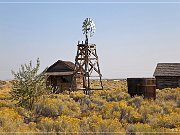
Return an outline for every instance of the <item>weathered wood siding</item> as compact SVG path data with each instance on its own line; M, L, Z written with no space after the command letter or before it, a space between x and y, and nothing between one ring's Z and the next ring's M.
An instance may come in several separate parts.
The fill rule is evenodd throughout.
M156 85L158 89L171 88L175 88L180 87L180 77L171 76L173 77L167 76L156 76Z
M83 86L83 80L81 75L76 76L76 78L74 82L73 83L72 85L72 75L70 76L49 76L47 80L47 86L52 86L53 88L54 93L60 93L64 91L64 90L68 90L72 88L74 90L79 89L77 88L82 88Z
M75 82L76 80L75 84L76 82L76 89L80 89L83 88L83 76L81 75L77 75L76 78Z
M146 98L151 98L155 99L156 97L156 83L155 78L127 78L128 89L128 93L132 96L138 95L142 95Z
M69 90L69 89L71 86L71 79L72 81L71 76L49 76L47 82L47 86L52 86L53 88L53 92L56 93L60 93L64 91L65 90Z

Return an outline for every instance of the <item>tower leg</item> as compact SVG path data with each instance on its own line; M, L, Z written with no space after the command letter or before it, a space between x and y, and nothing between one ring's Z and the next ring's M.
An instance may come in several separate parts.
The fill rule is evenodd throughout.
M100 89L103 89L102 78L102 74L101 76L100 69L98 59L98 57L96 51L96 46L95 44L86 44L87 43L88 43L88 39L85 43L85 44L82 43L83 44L78 44L77 54L75 60L75 66L73 82L75 82L75 78L76 74L82 73L83 89L85 94L90 94L91 86L90 81L90 77L94 77L93 74L95 74L95 77L99 77L100 85L101 88ZM98 89L99 91L99 88L97 88ZM72 92L72 89L71 90Z
M88 96L90 93L90 85L89 74L87 78L88 83L87 92Z
M101 87L103 90L102 78L102 74L101 76L100 69L98 61L97 64L98 70L100 74L100 81L99 79Z

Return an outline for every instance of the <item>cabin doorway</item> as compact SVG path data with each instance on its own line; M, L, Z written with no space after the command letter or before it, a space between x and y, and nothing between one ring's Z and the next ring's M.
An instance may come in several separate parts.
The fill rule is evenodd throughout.
M61 90L61 88L58 82L58 79L60 79L56 77L52 77L51 80L51 85L53 89L53 93L59 93Z

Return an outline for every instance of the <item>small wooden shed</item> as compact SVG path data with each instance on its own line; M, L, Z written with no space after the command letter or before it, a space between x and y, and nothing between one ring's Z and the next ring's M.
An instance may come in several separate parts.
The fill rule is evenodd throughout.
M156 91L155 78L127 78L128 92L132 97L136 95L140 95L139 96L143 95L145 99L146 98L151 98L155 99L156 97Z
M47 84L48 86L52 86L54 91L54 93L59 93L65 90L69 90L71 88L72 85L75 90L77 86L79 84L81 84L82 80L81 76L76 76L76 78L73 84L73 86L72 83L74 70L75 64L69 61L65 61L59 60L56 62L48 68L46 72L47 78Z
M175 88L180 87L180 63L158 63L154 73L154 77L156 78L156 86L158 89L169 88Z

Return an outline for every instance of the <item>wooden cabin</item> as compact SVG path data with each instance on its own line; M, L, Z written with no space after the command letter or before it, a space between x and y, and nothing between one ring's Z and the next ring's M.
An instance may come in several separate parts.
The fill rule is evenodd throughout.
M180 87L180 63L158 63L154 73L154 77L156 78L156 86L158 89L169 88L175 88Z
M73 89L75 89L80 85L82 84L82 77L80 75L75 78L73 85L72 85L74 69L75 65L75 64L69 61L65 61L59 60L56 62L47 69L46 74L48 78L47 79L47 84L48 86L52 86L53 88L54 93L59 93L65 91L63 90L68 90L73 86Z

